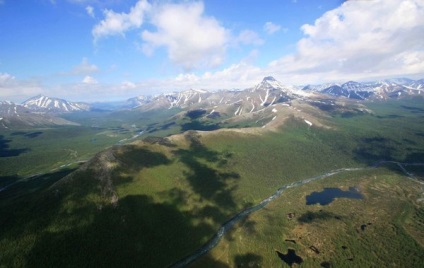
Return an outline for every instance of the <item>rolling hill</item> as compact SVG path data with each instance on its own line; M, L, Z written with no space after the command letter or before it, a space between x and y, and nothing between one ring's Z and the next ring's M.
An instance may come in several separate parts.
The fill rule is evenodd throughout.
M37 112L9 102L1 103L2 123L8 123L9 118L39 120L35 123L22 124L23 131L4 128L0 141L2 152L0 163L4 170L0 181L0 221L3 231L0 235L1 265L30 267L39 266L76 266L211 267L272 267L296 263L313 267L331 267L336 264L365 267L390 263L400 266L418 267L424 258L423 195L421 188L424 172L422 129L424 108L419 84L414 90L402 86L406 93L397 94L399 83L418 83L408 80L389 82L382 99L376 88L364 90L362 83L349 82L344 85L303 89L286 86L271 77L267 77L255 86L244 90L212 92L193 90L138 99L137 107L118 111L90 111L60 114L65 120L49 112ZM361 195L359 199L336 198L327 203L310 205L305 201L308 195L323 193L328 188L347 193L351 189ZM13 170L31 169L31 165L43 167L45 171L37 174L14 175ZM54 119L81 124L52 128ZM355 91L362 98L352 98ZM402 255L403 249L409 251L408 256ZM372 93L365 98L364 91Z
M165 267L179 264L185 257L196 256L192 265L201 267L208 266L263 265L270 266L281 265L283 256L288 249L293 249L305 264L312 266L327 262L360 265L390 262L415 266L422 260L422 213L421 192L417 182L411 179L395 163L372 168L380 160L404 163L423 163L421 131L422 99L380 103L358 104L349 100L329 102L294 99L289 104L279 103L265 107L251 115L266 113L278 117L265 124L247 128L222 128L212 131L189 131L164 138L147 136L143 140L124 145L116 145L101 152L77 168L53 171L42 176L21 181L0 192L4 202L0 207L1 223L5 230L0 237L0 247L3 253L1 261L4 265L13 264L21 266L77 266L81 265ZM345 188L356 186L365 197L364 201L358 200L336 201L327 207L301 205L305 195L329 186ZM221 241L206 255L197 253L200 248L219 235L222 225L242 212L258 204L284 185L292 185L265 207L234 223L233 227L220 235ZM404 165L407 171L415 174L414 179L422 178L422 167ZM208 120L203 116L182 113L184 120ZM411 257L405 258L399 255L400 248L408 248ZM373 249L384 253L382 259L367 253ZM322 177L319 176L343 169L352 170ZM34 193L30 188L42 183L43 187ZM296 215L294 220L287 220L287 214L292 212ZM321 230L321 236L307 235ZM385 233L386 228L395 228L393 232ZM401 133L394 130L407 125ZM365 221L367 231L360 231ZM389 206L393 214L384 213ZM248 118L251 125L256 121Z

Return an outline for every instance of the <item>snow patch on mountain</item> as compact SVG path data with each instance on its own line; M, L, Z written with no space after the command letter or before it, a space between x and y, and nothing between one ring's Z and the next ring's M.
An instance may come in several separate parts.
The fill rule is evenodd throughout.
M74 102L67 101L63 99L47 97L48 96L39 95L25 101L22 105L27 108L33 111L42 112L49 112L64 113L80 111L86 111L90 110L90 106L86 103Z

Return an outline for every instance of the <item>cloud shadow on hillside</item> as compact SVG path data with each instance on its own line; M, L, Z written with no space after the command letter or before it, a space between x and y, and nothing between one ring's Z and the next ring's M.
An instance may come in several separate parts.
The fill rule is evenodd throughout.
M13 140L8 139L4 139L6 138L2 135L0 135L0 158L7 157L13 157L18 156L23 153L29 152L30 150L29 148L11 149L9 143Z
M119 205L115 207L111 205L105 207L100 211L93 211L89 213L94 217L90 224L83 226L73 225L70 229L56 232L44 232L35 244L28 256L27 265L34 267L41 267L46 265L60 267L96 266L119 267L167 267L175 261L197 249L208 235L214 231L209 224L203 223L194 225L191 221L192 215L188 212L181 212L172 205L167 203L158 203L148 196L142 195L127 196L119 200ZM81 212L77 215L59 215L65 217L64 221L76 222L70 218L85 214Z
M30 251L25 255L22 263L34 267L40 266L67 267L85 266L164 267L169 266L198 249L216 233L216 225L204 220L208 218L219 224L228 219L235 207L235 202L232 196L239 174L220 171L230 156L206 148L192 132L187 138L190 143L189 149L172 149L178 160L188 168L185 176L193 191L207 201L207 205L193 210L181 210L179 205L185 205L188 199L184 189L176 188L158 193L165 201L158 202L156 198L142 194L123 196L115 203L103 188L110 187L113 191L118 184L132 182L132 175L144 169L174 163L164 154L150 150L146 147L130 146L113 148L94 157L90 165L73 173L66 179L61 181L14 217L0 238L21 241L28 235L36 237ZM22 256L20 247L16 247L4 256L5 263L13 263L16 256ZM223 263L215 262L224 267Z
M247 253L245 254L240 254L235 256L234 258L234 262L237 268L238 267L262 267L263 257L259 255L252 253Z
M311 211L307 211L307 212L303 214L297 219L299 223L311 223L315 221L327 220L334 219L338 219L341 217L331 212L323 211L315 212Z
M200 142L199 138L195 132L189 132L184 136L190 143L189 149L179 149L174 152L178 159L190 169L185 175L193 190L203 198L212 201L220 208L226 209L235 207L235 202L232 197L232 193L236 188L234 181L239 179L240 175L234 172L222 172L216 168L214 168L214 164L220 166L227 164L227 158L232 156L228 154L222 154L209 149Z

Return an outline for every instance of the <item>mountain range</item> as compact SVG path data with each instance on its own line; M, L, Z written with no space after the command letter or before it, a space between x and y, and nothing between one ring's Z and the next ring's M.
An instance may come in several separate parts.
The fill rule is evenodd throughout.
M0 129L4 129L20 127L38 127L45 126L74 125L78 125L75 123L67 120L57 116L53 114L41 114L29 109L23 105L16 104L12 102L6 101L0 101Z
M141 96L117 102L84 104L39 95L20 104L5 101L0 103L0 186L1 264L6 267L85 266L133 267L141 264L145 267L279 267L291 251L309 267L333 267L333 262L348 267L384 267L391 264L401 267L419 267L424 257L423 213L422 208L423 195L419 182L424 180L424 146L422 122L424 109L422 80L399 79L368 83L349 82L342 84L312 85L300 87L285 85L272 77L265 77L260 83L244 90L224 90L212 92L196 89L154 96ZM331 191L359 194L359 200L340 195L330 196L328 203L308 204L308 197Z
M292 101L298 99L306 101L312 101L330 99L340 99L360 101L365 100L382 100L402 98L407 96L424 95L424 79L416 80L405 78L390 79L373 82L359 82L351 81L341 84L327 84L299 86L287 86L268 75L259 84L244 90L223 90L212 92L199 89L190 89L185 91L161 94L154 96L138 96L122 102L110 103L93 103L73 102L62 99L39 95L25 101L21 104L5 101L0 102L0 127L4 128L13 125L35 126L40 125L65 125L73 123L59 117L62 113L83 112L93 110L118 110L131 109L143 111L174 108L189 109L205 109L211 114L222 113L235 116L256 112L278 103L284 103L288 104Z
M53 113L61 113L81 111L86 111L90 110L90 105L85 103L79 102L71 102L63 99L47 97L42 95L38 95L23 102L22 105L32 111L38 112Z

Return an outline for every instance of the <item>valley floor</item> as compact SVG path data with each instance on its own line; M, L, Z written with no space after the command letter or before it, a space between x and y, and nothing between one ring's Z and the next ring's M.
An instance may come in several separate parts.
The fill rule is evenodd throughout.
M10 168L2 173L0 213L0 267L65 267L88 266L113 267L166 267L174 265L201 267L277 267L296 263L306 267L357 267L384 266L419 267L424 261L424 200L422 182L424 178L423 103L416 101L367 104L372 113L328 113L312 114L319 109L302 103L302 115L290 108L278 111L286 117L282 125L264 128L205 131L193 130L166 137L166 131L179 132L181 125L165 123L152 126L162 135L141 137L125 145L116 144L122 139L121 129L97 131L86 127L73 141L80 141L78 152L86 152L75 157L73 148L67 152L69 157L54 159L60 144L52 143L44 158L60 168L31 178L17 180L13 175L21 163L27 165L21 176L39 169L50 170L52 166L38 167L39 161L43 162L41 148L45 148L50 139L37 139L43 135L53 137L59 132L65 134L64 129L48 130L31 139L23 134L9 135L6 139L16 137L16 147L6 147L15 151L30 140L34 151L1 158L0 165ZM362 199L337 198L325 205L306 205L306 197L314 193L324 192L326 188L334 188L344 192L354 189L362 195ZM95 147L83 147L94 132L99 137L94 144L102 150L95 154ZM179 123L197 125L204 122L182 118ZM88 155L95 155L87 161L67 166ZM312 126L304 121L309 113ZM199 257L184 261L187 256ZM248 126L256 121L244 121ZM128 127L124 135L131 136ZM206 244L207 251L199 251Z

